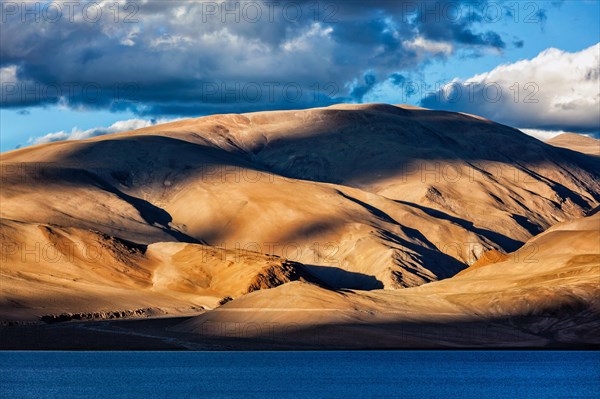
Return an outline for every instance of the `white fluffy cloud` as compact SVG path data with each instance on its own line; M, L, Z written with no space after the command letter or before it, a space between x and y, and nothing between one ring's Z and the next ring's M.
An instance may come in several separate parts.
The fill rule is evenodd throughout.
M166 119L153 120L135 119L130 119L128 120L118 121L107 127L98 127L86 130L82 130L75 128L70 132L62 131L49 133L40 137L30 138L28 143L35 144L41 144L58 141L67 140L80 140L103 135L128 131L142 128L158 124L170 122L177 119L168 120Z
M551 131L535 129L519 129L523 132L531 136L536 138L541 141L545 142L559 135L566 133L567 132L561 131Z
M421 36L418 36L412 40L404 42L405 47L419 51L423 51L427 53L434 54L442 54L449 55L453 53L453 48L452 43L435 41L426 39Z
M487 73L477 75L463 81L456 79L434 94L429 96L422 101L424 106L473 113L514 126L531 129L576 131L581 132L594 132L600 130L600 43L580 51L572 53L551 48L544 51L534 58L500 66Z
M11 66L1 67L0 70L0 82L15 82L17 78L16 76L17 66L15 65L9 65Z

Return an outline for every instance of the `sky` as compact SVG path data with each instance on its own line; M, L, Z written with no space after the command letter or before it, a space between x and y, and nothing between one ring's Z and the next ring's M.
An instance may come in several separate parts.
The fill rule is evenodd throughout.
M600 0L507 1L501 0L453 0L431 1L399 0L345 1L341 0L205 1L134 0L0 1L0 151L5 151L34 144L67 139L79 139L137 128L176 119L222 113L317 107L343 102L359 103L372 102L401 103L481 115L546 139L565 131L597 136L600 128Z

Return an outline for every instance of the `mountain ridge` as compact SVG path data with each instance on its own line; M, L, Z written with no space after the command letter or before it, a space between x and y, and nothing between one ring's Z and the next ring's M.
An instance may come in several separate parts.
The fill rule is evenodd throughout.
M451 278L477 261L490 250L512 253L533 237L555 224L580 218L600 204L600 159L544 144L515 129L474 116L402 106L373 104L365 105L340 105L320 109L219 115L186 120L80 141L44 144L1 154L2 184L0 199L4 249L14 250L14 243L27 245L14 231L38 229L73 230L76 237L88 237L92 230L117 243L127 242L150 250L147 254L124 254L115 264L143 262L157 249L175 246L257 254L251 263L222 263L233 270L251 270L255 279L240 289L234 287L198 295L189 284L201 277L193 270L204 270L202 279L215 279L221 272L192 256L154 263L171 264L170 268L151 268L160 278L164 293L175 287L185 287L180 299L164 299L161 294L148 301L166 309L213 308L225 297L243 297L250 285L264 288L287 283L287 278L316 281L332 290L404 289ZM8 253L3 278L10 273L13 294L2 293L5 312L13 311L11 303L25 303L22 313L28 316L57 311L60 306L44 310L45 301L27 299L40 279L61 282L43 271L14 279L18 270L36 270L40 263L24 255L17 245L16 254ZM147 308L137 297L143 290L102 302L105 310ZM70 312L91 311L85 292L77 290ZM273 255L282 261L276 269L263 269ZM125 251L119 245L110 243L101 251ZM72 266L84 270L91 265L85 262ZM36 236L37 242L46 245L49 239ZM86 306L76 309L80 298ZM66 288L73 282L62 281Z

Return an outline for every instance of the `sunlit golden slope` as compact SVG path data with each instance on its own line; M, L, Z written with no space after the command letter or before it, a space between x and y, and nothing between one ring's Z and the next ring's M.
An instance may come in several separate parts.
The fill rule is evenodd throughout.
M252 293L182 324L180 330L209 335L226 336L235 332L241 337L258 337L312 345L327 344L344 347L478 346L513 346L600 343L600 213L590 217L558 225L529 241L518 251L509 255L504 261L487 265L446 280L403 290L349 291L333 292L308 283L291 282L270 290Z
M138 249L130 260L125 248L103 248L110 260L116 254L155 278L159 293L175 300L158 307L215 306L218 296L239 296L251 285L269 257L231 266L249 272L243 280L238 272L221 274L220 266L201 273L172 271L168 258L188 259L174 254L177 249L194 252L187 244L217 247L235 253L246 251L278 256L285 260L303 263L302 270L334 289L368 289L412 287L453 276L470 265L489 249L512 252L524 242L558 222L580 217L599 203L599 158L549 146L509 127L468 115L381 104L365 105L342 105L319 109L202 117L83 141L59 142L16 150L1 155L2 188L0 194L0 215L8 227L36 231L32 236L15 233L2 240L5 249L14 241L32 245L43 229L91 234ZM2 266L12 274L24 269L31 271L15 287L26 293L17 302L30 306L27 295L67 304L69 287L50 292L38 286L37 277L53 267L28 256L21 262ZM121 274L117 271L88 284L122 288ZM133 298L121 303L144 304L150 300L141 297L130 284L124 288ZM219 274L222 287L206 287L204 274ZM69 278L91 272L86 265L78 263ZM13 299L3 287L2 296L5 303ZM93 299L86 310L105 301ZM152 259L159 259L154 267L146 264ZM229 285L240 277L240 285Z
M568 133L564 133L547 141L547 143L556 147L561 147L587 154L600 156L600 140L578 134Z
M0 320L19 320L66 313L85 313L142 310L141 316L187 313L193 313L205 307L216 307L223 298L236 297L260 289L270 288L292 280L303 279L307 272L299 265L277 257L249 252L238 252L202 245L170 242L141 246L96 232L69 227L61 228L51 225L37 225L0 219L0 237L2 241Z

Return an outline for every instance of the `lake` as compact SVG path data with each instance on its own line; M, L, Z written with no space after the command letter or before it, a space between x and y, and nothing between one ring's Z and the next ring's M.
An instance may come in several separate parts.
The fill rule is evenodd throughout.
M312 352L0 352L0 398L179 398L184 397L205 398L418 398L583 398L600 397L600 352L586 351L316 351Z

